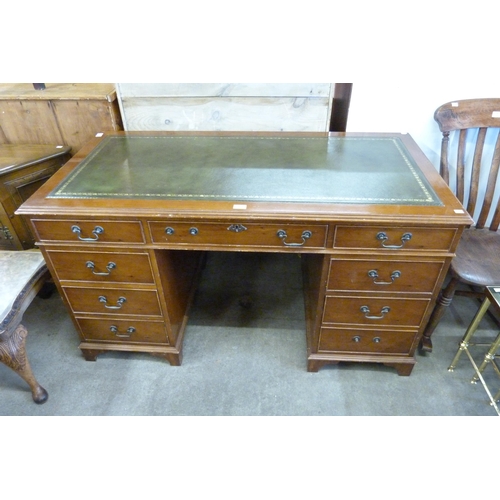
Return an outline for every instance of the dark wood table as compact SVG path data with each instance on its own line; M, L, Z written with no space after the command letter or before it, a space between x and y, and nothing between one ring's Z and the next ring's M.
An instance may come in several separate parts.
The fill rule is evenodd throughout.
M308 371L317 371L322 365L341 361L374 362L395 367L400 375L409 375L415 363L414 355L464 227L471 223L470 218L409 135L389 134L139 133L113 133L93 140L17 211L29 217L41 249L79 333L84 358L94 361L99 353L111 350L145 352L163 356L173 365L180 365L188 311L205 251L301 253L304 282Z
M19 250L32 248L34 244L34 238L30 230L29 224L20 216L15 216L15 210L35 192L40 186L64 164L70 159L70 148L66 146L39 144L0 144L0 250Z

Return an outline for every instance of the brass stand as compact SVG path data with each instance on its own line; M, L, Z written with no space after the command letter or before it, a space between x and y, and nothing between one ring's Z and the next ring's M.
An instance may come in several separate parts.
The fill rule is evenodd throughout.
M486 296L468 328L461 342L458 350L447 371L453 372L457 364L462 352L466 353L474 369L475 374L470 382L475 384L479 380L482 384L497 414L500 416L500 410L497 404L500 399L500 389L493 397L482 375L486 367L491 364L496 373L500 376L500 369L496 361L497 354L496 353L500 346L500 332L492 343L475 343L471 342L472 338L476 331L482 319L488 310L491 304L500 310L500 287L492 286L486 288ZM474 346L482 346L490 346L480 366L478 367L469 351L469 347Z

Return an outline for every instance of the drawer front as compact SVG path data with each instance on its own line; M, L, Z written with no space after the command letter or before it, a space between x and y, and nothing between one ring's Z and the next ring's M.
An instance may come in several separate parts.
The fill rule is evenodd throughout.
M328 289L342 291L351 291L404 292L432 293L443 268L444 262L428 261L404 261L390 260L386 261L368 260L343 260L332 259L329 272Z
M323 318L323 323L370 325L374 327L389 326L415 328L419 328L431 299L410 299L396 298L348 297L326 296L325 307Z
M120 221L98 220L94 221L84 220L58 220L34 219L33 222L39 241L77 242L97 244L102 243L144 243L145 241L141 223L138 221Z
M431 228L399 227L395 228L379 226L337 226L335 229L334 240L334 248L366 249L394 251L400 250L411 251L411 250L444 251L448 251L451 247L456 234L456 229L450 228Z
M324 248L326 245L327 225L290 225L284 224L278 225L272 224L268 225L241 223L186 223L171 221L164 222L149 222L153 242L186 245L220 245L254 247L264 246L298 248Z
M135 290L127 289L123 290L91 288L63 287L64 291L73 311L77 314L88 313L94 313L120 315L138 315L161 316L161 311L156 290Z
M133 319L129 320L88 319L77 318L77 321L80 327L83 339L87 341L102 341L109 342L132 343L168 344L168 337L163 322L143 321Z
M98 282L108 282L154 284L154 280L151 268L149 254L145 253L92 252L72 252L53 250L49 250L48 255L57 273L59 280L63 280Z
M326 328L322 328L319 341L319 351L324 351L348 353L369 353L392 354L408 354L411 350L413 342L415 338L415 332L388 331L366 330L357 330Z

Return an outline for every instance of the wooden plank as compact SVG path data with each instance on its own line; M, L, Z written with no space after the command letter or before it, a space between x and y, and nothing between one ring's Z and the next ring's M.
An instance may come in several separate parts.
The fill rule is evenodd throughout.
M332 84L328 83L117 83L117 92L122 98L137 97L330 97Z
M166 98L162 97L152 98L122 98L122 114L124 129L131 131L171 131L194 130L227 131L302 131L320 132L329 130L329 98L254 98L250 97L230 98Z
M73 100L104 100L112 103L116 98L116 92L115 85L111 83L45 83L45 90L36 90L32 83L15 83L5 84L0 84L0 100L62 100L66 99Z

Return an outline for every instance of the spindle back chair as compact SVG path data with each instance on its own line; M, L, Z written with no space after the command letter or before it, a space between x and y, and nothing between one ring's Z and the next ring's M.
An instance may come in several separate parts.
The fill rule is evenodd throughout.
M434 117L443 135L441 149L440 174L449 185L474 221L474 225L465 230L450 268L448 283L441 292L422 339L421 348L425 351L432 351L431 336L456 293L463 293L475 296L483 296L484 286L500 284L500 205L498 179L500 160L500 97L454 101L442 105L435 112ZM456 154L452 154L452 136L457 145ZM457 290L460 284L468 285L469 290ZM487 153L492 149L492 154Z

